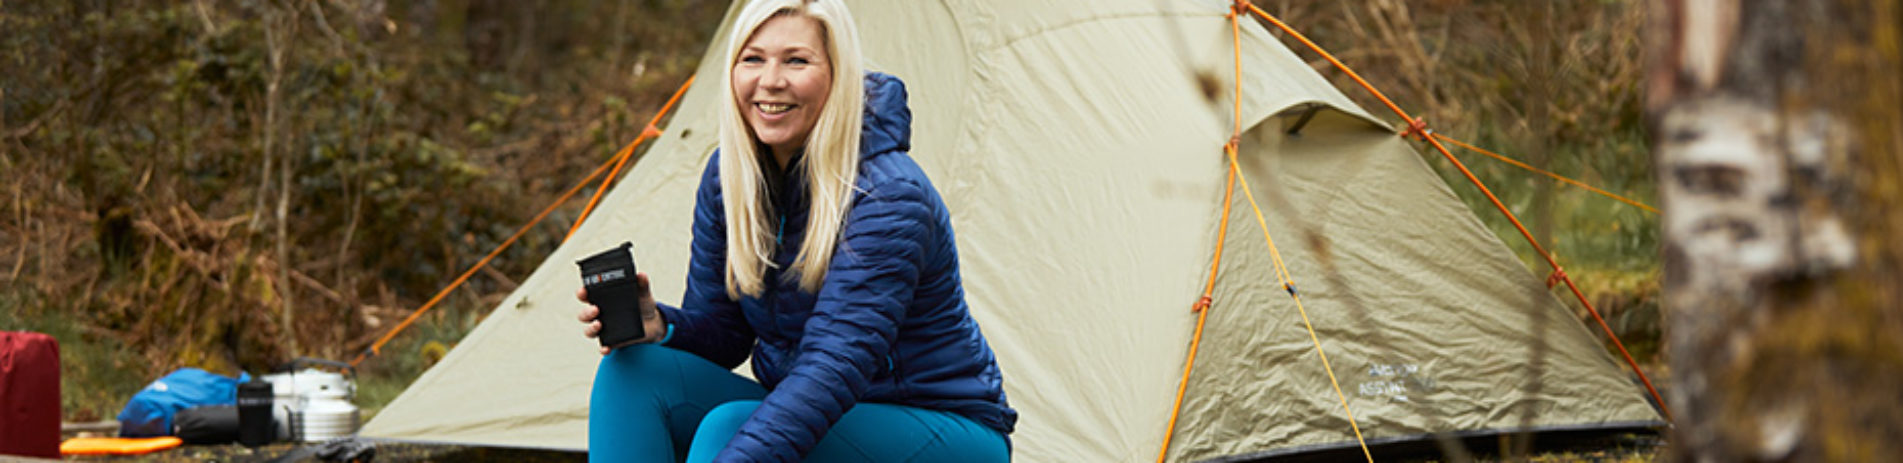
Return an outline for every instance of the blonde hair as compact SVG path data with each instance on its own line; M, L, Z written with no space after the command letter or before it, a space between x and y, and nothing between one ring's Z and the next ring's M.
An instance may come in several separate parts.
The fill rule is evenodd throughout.
M719 168L726 225L726 287L729 297L759 296L765 287L764 276L778 245L776 223L768 217L766 175L760 169L758 139L744 120L733 87L732 68L746 43L767 20L783 16L812 18L821 25L832 78L829 96L806 142L804 161L810 211L805 235L787 278L797 274L801 290L817 293L838 244L858 174L864 99L864 66L855 24L841 0L760 0L745 6L727 41L726 67L721 80L725 102L720 111Z

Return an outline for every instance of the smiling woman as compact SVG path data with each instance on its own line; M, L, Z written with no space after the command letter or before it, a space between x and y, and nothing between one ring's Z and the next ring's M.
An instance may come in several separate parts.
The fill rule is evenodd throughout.
M825 50L824 26L813 18L786 14L777 16L763 24L742 50L732 69L732 85L737 104L742 110L746 125L756 139L769 148L778 166L785 166L796 151L804 149L806 139L826 102L832 81L831 60Z
M997 362L965 303L949 210L919 166L910 158L911 114L904 84L891 75L864 72L855 24L839 0L771 0L752 3L741 12L729 44L720 113L720 148L704 173L697 198L687 289L680 308L654 302L646 274L637 274L642 313L659 312L646 337L603 350L590 400L589 448L594 461L749 461L1006 462L1017 414L1007 403ZM590 305L579 316L588 337L600 335L599 308ZM728 371L750 359L756 382Z
M801 174L809 188L813 216L796 260L802 290L816 291L823 277L847 211L846 196L857 177L865 86L862 80L836 77L864 74L856 28L842 4L834 9L815 3L801 8L780 8L766 14L750 36L735 36L727 56L731 66L725 76L734 103L721 112L720 146L723 153L721 187L730 194L723 197L727 222L754 226L726 228L731 254L725 265L728 297L760 294L769 251L777 247L782 225L771 222L760 189L781 186L767 183L765 171ZM795 154L804 159L810 152L812 160L793 173ZM779 3L797 7L799 2L788 1ZM763 146L772 156L760 156Z

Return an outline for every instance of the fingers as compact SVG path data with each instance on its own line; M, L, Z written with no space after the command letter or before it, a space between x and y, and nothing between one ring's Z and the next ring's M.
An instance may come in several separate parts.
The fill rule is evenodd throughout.
M636 278L639 290L638 302L644 311L651 311L650 308L653 304L653 299L649 277L644 273L637 273Z
M586 324L583 331L584 336L588 338L598 338L603 325L599 322L600 308L588 303L577 316L578 320ZM636 281L640 289L642 302L644 306L652 304L649 292L649 276L643 272L636 272ZM602 346L597 350L601 355L606 355L619 348L638 343L642 339L635 339L612 346ZM586 297L586 287L577 290L576 298L585 303L589 302ZM657 318L659 317L645 313L642 315ZM653 309L647 309L643 311L653 313Z
M592 304L586 304L578 314L578 321L585 323L583 331L584 337L592 339L597 338L602 328L602 324L597 320L600 313L600 308ZM577 289L576 298L583 303L587 303L586 288L582 287ZM598 349L600 354L605 356L613 350L607 346L603 346Z
M640 340L632 340L620 343L613 346L605 347L603 351L610 351L639 343Z
M623 342L613 346L601 346L598 351L603 355L606 355L616 349L640 343L641 340L632 340Z

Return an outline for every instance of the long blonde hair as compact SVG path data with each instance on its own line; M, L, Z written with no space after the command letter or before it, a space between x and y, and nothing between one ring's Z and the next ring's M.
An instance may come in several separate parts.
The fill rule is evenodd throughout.
M764 275L776 250L776 226L768 215L766 175L761 171L757 138L744 120L733 87L732 70L740 52L760 26L774 17L789 16L813 18L822 26L833 80L828 98L806 142L804 159L810 209L805 236L787 277L798 275L800 289L817 293L841 235L857 176L864 100L864 67L856 26L841 0L760 0L743 8L727 42L726 67L721 80L725 102L720 111L719 168L726 224L726 287L729 297L760 296L765 286Z

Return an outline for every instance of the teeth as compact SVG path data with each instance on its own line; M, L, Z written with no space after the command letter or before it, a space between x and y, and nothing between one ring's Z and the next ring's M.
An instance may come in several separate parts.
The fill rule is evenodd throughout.
M791 104L765 103L760 103L756 105L758 107L764 112L768 114L780 114L791 110L795 106Z

